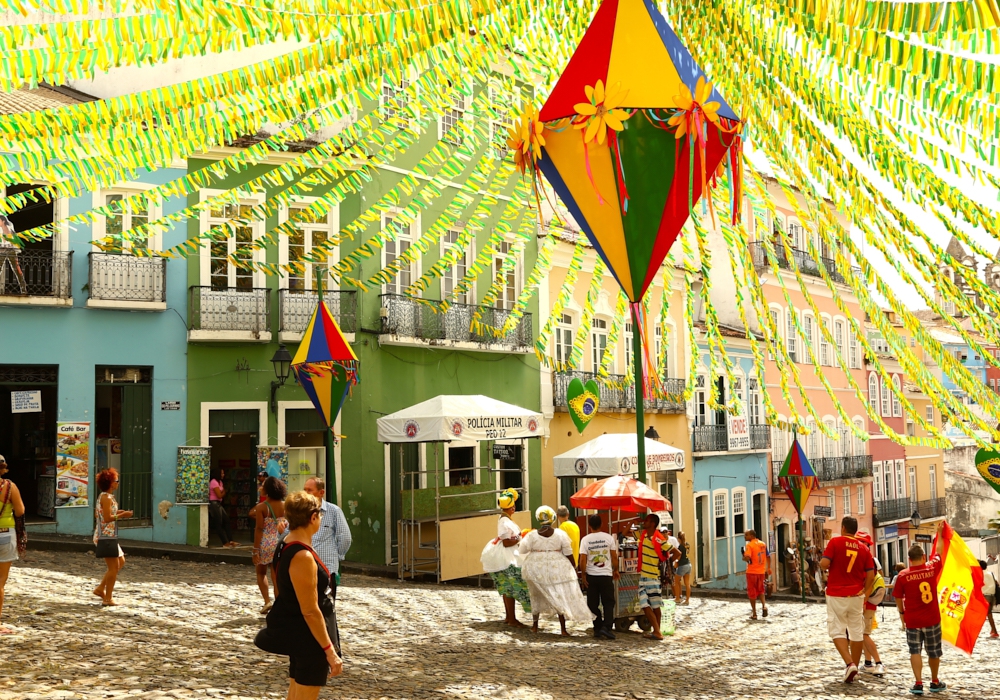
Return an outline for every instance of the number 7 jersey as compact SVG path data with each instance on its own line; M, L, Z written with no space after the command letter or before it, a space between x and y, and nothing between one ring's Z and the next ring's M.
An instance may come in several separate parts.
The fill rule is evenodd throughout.
M893 590L894 597L903 600L904 625L909 629L932 627L940 623L941 617L936 583L943 562L939 556L935 556L923 565L907 568L898 575Z
M867 545L853 537L847 536L838 536L830 540L822 556L830 561L826 594L832 597L850 597L862 594L867 573L874 570L874 562Z

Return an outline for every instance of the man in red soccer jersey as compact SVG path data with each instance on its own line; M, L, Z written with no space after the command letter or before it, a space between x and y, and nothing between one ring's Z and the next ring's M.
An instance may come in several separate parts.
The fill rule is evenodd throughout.
M910 692L917 695L923 695L921 646L926 648L932 679L929 688L931 692L940 692L946 689L946 684L939 681L938 673L942 649L942 630L937 585L937 578L941 571L942 559L936 554L927 562L922 546L915 543L908 551L909 567L897 576L893 589L893 594L905 628L915 682ZM941 520L937 530L939 536L944 524Z
M826 594L828 633L846 665L843 681L850 684L857 675L863 647L864 623L864 601L870 595L874 580L874 562L868 547L855 538L859 524L855 518L848 516L841 520L841 535L831 539L819 564L821 569L828 571Z

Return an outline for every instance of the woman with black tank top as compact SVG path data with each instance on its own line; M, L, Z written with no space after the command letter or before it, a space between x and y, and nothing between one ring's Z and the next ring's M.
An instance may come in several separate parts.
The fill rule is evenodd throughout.
M318 499L304 492L297 492L288 496L284 505L284 514L290 530L279 553L275 580L276 598L273 606L267 616L267 633L290 658L289 667L290 684L287 700L316 700L329 675L338 676L342 671L342 662L327 631L326 621L319 602L326 597L330 579L329 573L313 550L311 544L313 535L318 531L321 521L321 504Z

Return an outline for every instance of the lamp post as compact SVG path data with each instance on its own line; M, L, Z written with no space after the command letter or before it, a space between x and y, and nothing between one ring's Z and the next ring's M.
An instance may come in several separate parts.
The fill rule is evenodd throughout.
M276 393L278 388L284 385L289 376L292 357L284 344L279 344L279 347L271 359L277 381L271 381L270 406L272 413L276 415L277 409Z
M655 440L659 440L660 436L652 425L645 431L644 437Z
M917 509L915 509L910 518L911 525L915 530L919 528L922 522L922 519Z

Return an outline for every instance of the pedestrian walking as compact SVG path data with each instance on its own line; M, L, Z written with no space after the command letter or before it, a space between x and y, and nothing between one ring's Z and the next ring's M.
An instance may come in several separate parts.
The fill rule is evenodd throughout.
M864 642L864 601L870 595L874 579L874 563L868 548L856 538L858 523L854 517L848 516L841 520L841 535L830 540L819 563L819 568L828 572L826 592L826 602L828 633L845 663L844 683L852 683L857 675Z
M325 499L325 480L315 477L307 480L304 485L304 490L321 501L322 511L322 519L320 527L313 539L312 546L332 576L331 587L332 597L335 601L340 580L340 562L344 560L348 551L352 545L352 534L345 515L341 508Z
M639 537L638 548L640 574L638 586L638 595L639 605L652 628L646 636L651 639L662 640L661 621L662 592L660 578L660 562L679 558L679 551L671 546L664 535L659 530L659 517L651 512L645 517Z
M879 560L875 558L875 573L871 593L865 600L864 611L864 624L863 649L865 658L863 670L880 678L884 676L885 670L877 646L872 638L872 634L877 625L875 618L876 611L884 599L887 590Z
M579 527L576 523L569 519L569 509L565 506L559 506L557 509L558 525L559 529L566 533L570 540L572 548L575 567L579 562L579 558L581 537Z
M540 614L553 614L558 617L562 636L570 636L566 629L566 618L589 622L594 618L581 591L572 552L572 545L569 537L563 530L555 528L556 512L544 504L536 510L535 516L539 523L538 529L529 533L522 541L519 548L523 578L528 587L533 623L532 631L537 633Z
M686 541L686 536L684 532L679 532L677 536L679 556L677 560L674 575L674 593L677 604L690 605L691 587L692 565L688 553L688 545ZM682 604L680 600L682 589L685 594L685 598Z
M742 552L742 558L747 564L746 574L747 590L752 610L750 620L758 620L756 604L759 599L762 610L761 614L764 618L768 617L768 610L766 604L766 579L770 574L770 559L766 544L758 538L754 529L747 529L744 535L746 543Z
M102 606L112 606L117 605L113 598L113 593L119 572L125 565L125 554L117 542L118 532L117 520L131 517L134 512L126 510L118 511L118 503L112 494L119 488L119 475L116 469L109 468L101 471L97 476L96 482L100 492L95 510L95 528L93 540L98 558L104 558L107 570L101 581L93 591L94 595L102 598ZM111 548L107 551L102 551L107 547ZM103 545L101 540L108 540Z
M620 578L617 540L604 530L601 515L594 514L589 517L590 533L583 537L580 543L580 554L579 567L581 571L581 583L587 595L587 604L594 617L594 637L603 637L614 640L615 636L612 629L614 623L616 606L614 582Z
M987 562L983 560L979 560L979 565L983 571L984 579L984 583L982 587L982 591L986 600L988 608L988 619L991 628L990 637L996 639L999 635L995 623L993 613L993 609L996 603L997 587L997 581L993 573L988 570ZM3 598L0 598L1 603Z
M523 623L517 620L515 603L520 602L525 613L531 613L530 595L519 564L518 546L526 535L512 519L519 495L514 489L507 489L497 496L497 505L501 512L497 527L497 538L486 546L497 550L496 557L498 561L485 569L494 582L496 589L503 599L505 610L505 624L514 627L526 627Z
M290 529L277 557L276 576L276 599L267 617L267 627L256 636L255 644L267 652L289 656L289 700L316 700L329 675L339 676L343 669L343 662L328 629L336 629L334 606L328 592L331 575L311 545L312 539L319 530L322 522L322 502L306 492L294 492L286 498L283 509Z
M924 692L922 680L922 646L926 651L931 674L930 692L940 692L946 689L946 684L939 680L939 668L942 655L942 634L937 582L943 562L937 552L928 562L921 544L913 544L908 551L909 567L899 574L892 590L905 632L915 683L909 692L921 696ZM941 521L936 529L939 535L945 521Z
M25 508L19 490L13 482L4 478L8 468L4 457L0 454L0 622L2 622L4 591L12 563L25 551L26 539L24 524ZM12 634L12 630L0 624L0 635Z
M226 490L224 486L225 471L220 468L216 468L211 471L209 486L209 528L217 534L223 547L238 547L240 543L236 543L233 539L229 516L223 506Z
M287 493L285 483L273 477L268 477L264 482L262 488L266 500L251 509L251 515L255 521L255 531L252 558L255 569L258 587L264 600L264 604L260 614L266 614L272 607L267 574L271 572L272 584L274 579L273 568L276 548L287 527L287 522L284 517L284 503Z

